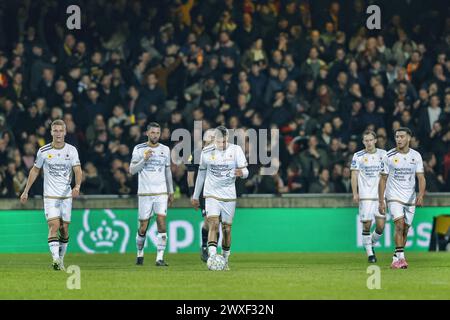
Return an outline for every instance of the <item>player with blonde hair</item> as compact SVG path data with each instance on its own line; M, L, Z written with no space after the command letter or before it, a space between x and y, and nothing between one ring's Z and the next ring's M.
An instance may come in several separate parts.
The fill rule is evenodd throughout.
M69 238L69 225L71 220L72 202L72 198L79 196L82 178L82 171L77 150L75 147L65 142L66 128L64 121L60 120L54 120L51 125L51 135L53 139L52 143L45 145L38 150L34 165L30 171L25 188L20 198L21 203L25 203L28 199L28 195L29 191L42 169L44 174L44 210L48 225L48 244L53 260L52 265L55 270L64 270L64 259L67 249ZM71 189L71 184L73 173L75 174L75 186Z

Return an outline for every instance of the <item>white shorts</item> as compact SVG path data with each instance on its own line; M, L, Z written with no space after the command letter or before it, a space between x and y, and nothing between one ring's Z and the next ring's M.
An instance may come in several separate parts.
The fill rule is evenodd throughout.
M72 198L61 199L45 198L44 196L44 208L45 216L47 221L53 220L58 218L63 220L65 222L69 223L71 220L72 202Z
M220 216L223 223L231 225L234 217L236 205L236 201L221 201L214 198L205 198L205 211L207 217L214 216Z
M380 214L379 211L379 205L378 200L360 200L359 203L359 213L360 221L363 222L369 221L373 221L374 218L378 218L385 219L385 215Z
M154 196L139 196L138 210L139 220L148 220L155 214L166 216L167 215L168 195L156 195Z
M414 218L415 210L415 206L413 205L406 205L395 201L387 202L387 206L389 211L392 216L392 219L395 221L401 218L404 218L407 225L411 226Z

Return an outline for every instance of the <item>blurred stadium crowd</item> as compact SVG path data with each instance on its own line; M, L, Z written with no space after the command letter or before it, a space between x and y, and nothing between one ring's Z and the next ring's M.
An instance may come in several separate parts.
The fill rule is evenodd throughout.
M204 129L222 124L230 128L276 128L280 130L280 155L276 162L280 167L276 175L260 175L261 166L251 165L249 179L237 182L238 193L350 193L349 162L354 152L362 148L360 134L370 127L378 134L378 148L389 149L394 146L393 130L401 125L411 128L415 135L411 145L424 156L428 192L450 191L450 61L448 57L450 41L450 11L445 1L379 1L382 14L382 30L366 30L366 1L290 0L185 0L163 1L126 0L70 1L36 1L23 0L0 2L0 197L17 197L25 185L28 172L33 165L37 149L50 141L49 123L61 117L67 124L67 141L78 148L84 171L82 194L134 194L138 183L128 173L132 147L146 140L144 133L147 122L156 121L163 126L161 142L173 147L170 136L177 127L192 130L193 120L202 120ZM66 31L66 7L77 3L82 9L82 30ZM187 193L185 165L172 166L177 193ZM42 195L42 183L37 182L29 195Z

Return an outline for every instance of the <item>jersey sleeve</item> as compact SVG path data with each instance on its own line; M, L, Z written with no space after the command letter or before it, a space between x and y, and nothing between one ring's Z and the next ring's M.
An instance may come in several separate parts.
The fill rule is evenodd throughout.
M351 163L350 170L360 170L359 160L356 154L357 153L355 153L352 159Z
M380 174L383 175L387 175L389 174L389 170L388 157L389 156L385 155L382 160L380 166L381 166L380 170Z
M73 148L72 151L72 167L78 166L82 165L80 163L78 152L76 148Z
M207 165L205 159L204 153L202 150L200 157L199 170L205 170L207 169Z
M171 165L171 156L170 149L168 146L166 149L167 154L165 166L167 167Z
M418 154L418 159L416 165L416 174L419 173L424 173L424 169L423 162L422 158L420 154Z
M142 159L142 155L141 154L136 147L133 150L132 156L131 163L137 163Z
M239 146L237 147L236 158L237 168L241 169L247 167L248 165L248 163L244 153L241 147Z
M39 169L41 169L44 163L45 158L44 157L43 152L40 150L38 150L34 165L36 167Z

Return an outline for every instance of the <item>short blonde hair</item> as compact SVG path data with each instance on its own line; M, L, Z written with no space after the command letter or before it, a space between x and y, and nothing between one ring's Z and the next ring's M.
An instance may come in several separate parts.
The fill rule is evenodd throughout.
M55 126L64 126L62 127L66 128L66 125L64 121L59 119L58 120L54 120L51 124L51 128L53 128Z

